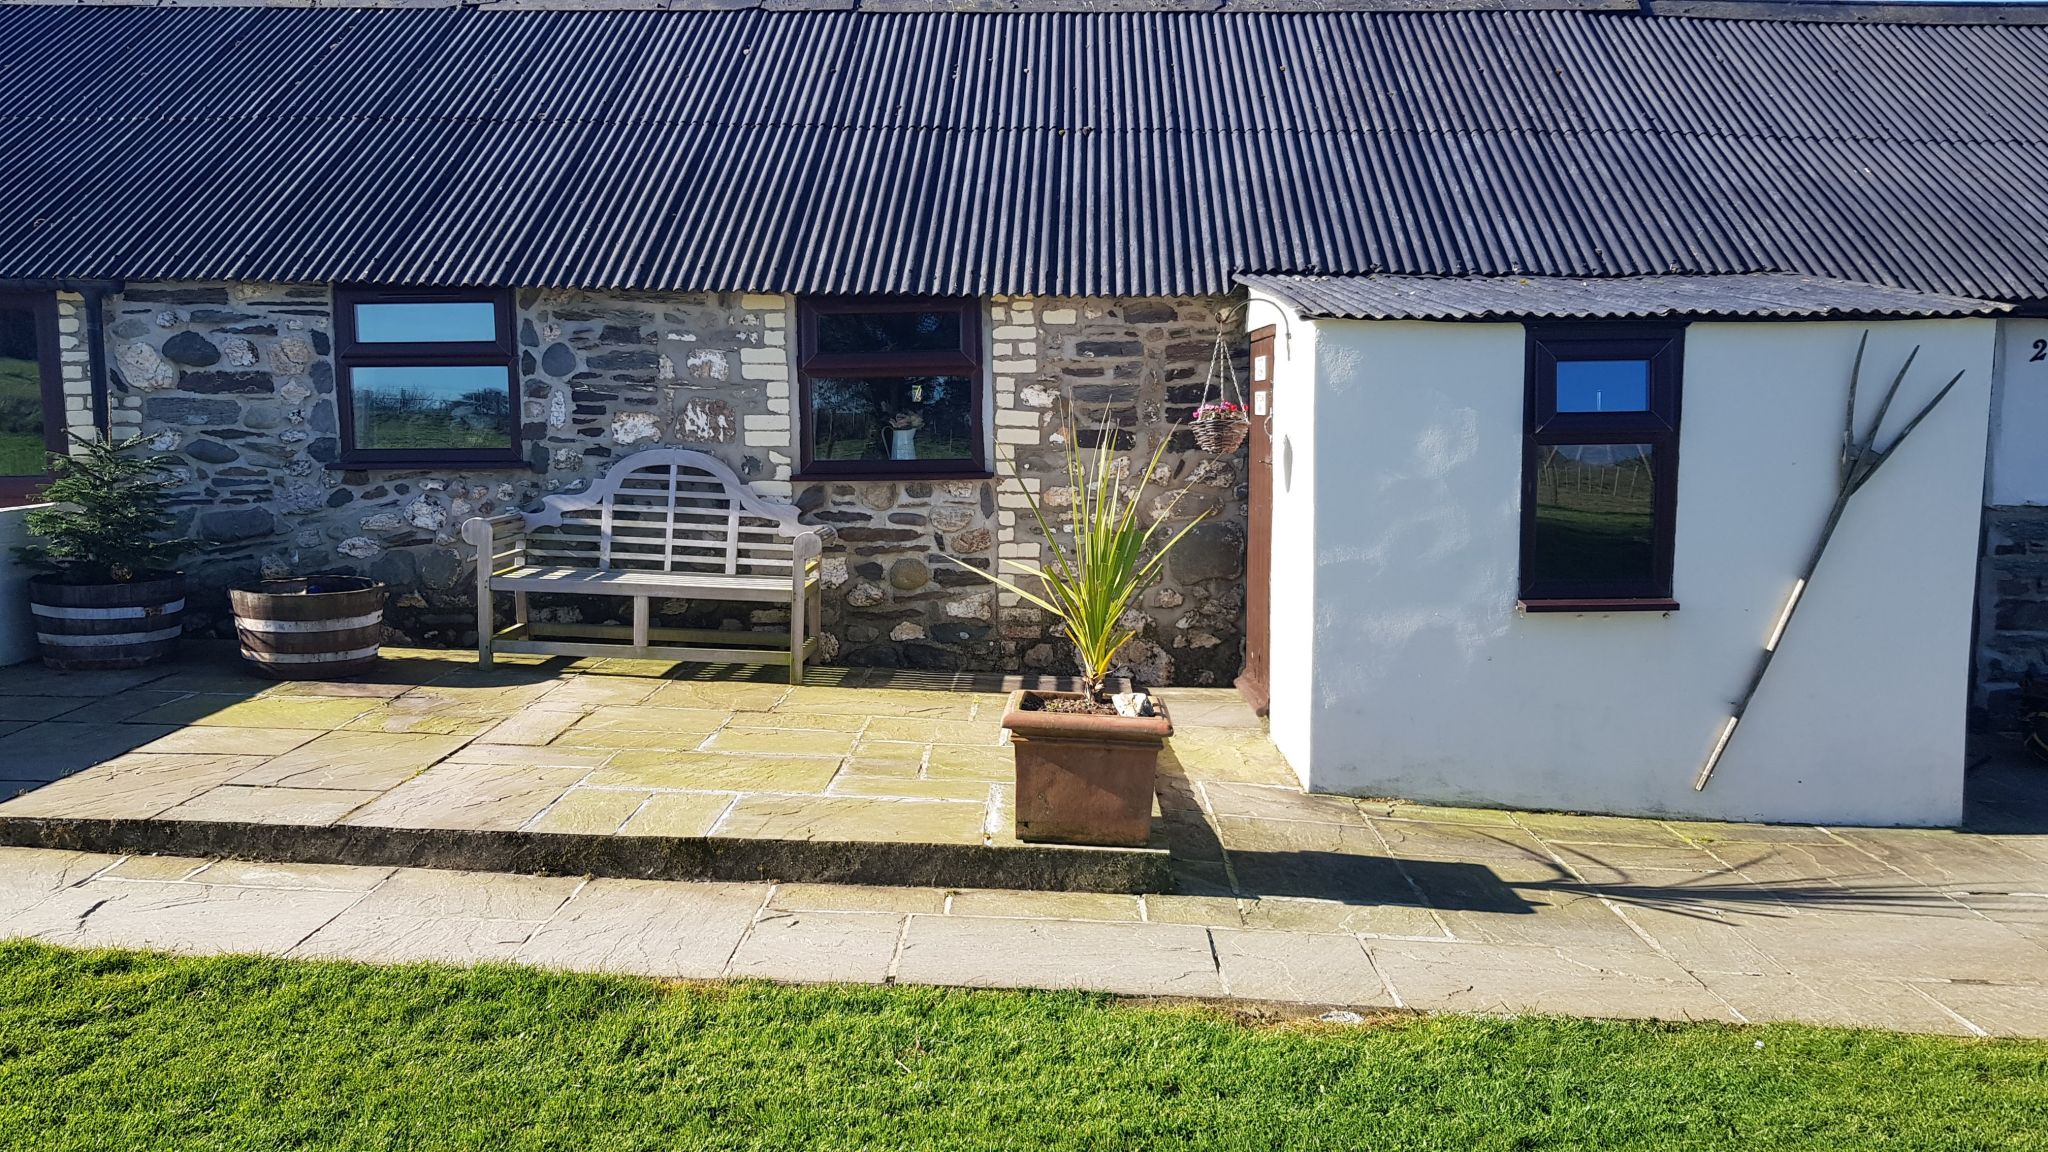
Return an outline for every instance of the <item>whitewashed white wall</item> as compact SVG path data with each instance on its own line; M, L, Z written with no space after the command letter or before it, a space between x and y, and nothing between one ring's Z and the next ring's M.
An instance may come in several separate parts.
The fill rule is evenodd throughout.
M1282 748L1313 789L1521 807L1786 821L1942 824L1960 817L1976 547L1995 328L1992 322L1692 324L1686 338L1673 613L1520 615L1516 612L1524 341L1520 325L1296 321L1296 347L1314 347L1313 486L1276 484L1276 526L1313 520L1312 576L1276 580L1273 727ZM1911 346L1923 348L1890 422L1894 427L1958 368L1964 382L1850 508L1760 695L1706 792L1690 785L1814 541L1833 496L1847 371L1863 330L1872 331L1864 410ZM1278 672L1305 643L1308 691L1284 690ZM1296 601L1313 601L1306 641ZM1275 573L1297 572L1276 554Z
M31 540L24 521L26 514L45 505L38 504L0 508L0 665L10 665L35 659L38 654L34 623L27 599L27 582L33 570L16 560L14 550Z
M1985 511L1978 602L1978 638L1974 705L1981 725L1996 732L2017 730L2026 707L2021 700L2021 680L2048 672L2048 319L2018 318L1999 322L1998 357L1992 386L1990 452L1984 496Z
M1992 399L1991 456L1984 503L1993 506L2048 505L2048 319L2014 319L1999 321L1999 368Z
M1295 703L1314 698L1313 644L1317 606L1314 515L1317 505L1317 330L1268 297L1257 297L1247 313L1249 327L1276 326L1270 411L1274 466L1271 541L1271 589L1268 674L1271 739L1308 783L1304 768L1311 762L1311 712Z

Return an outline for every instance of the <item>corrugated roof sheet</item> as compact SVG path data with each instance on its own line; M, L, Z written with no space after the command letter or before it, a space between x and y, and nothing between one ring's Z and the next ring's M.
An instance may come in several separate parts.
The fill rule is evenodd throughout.
M1240 282L1278 297L1306 317L1381 320L1632 319L1665 317L1810 319L1821 318L1932 318L1994 315L2011 309L2007 304L1791 274L1756 274L1598 278L1534 277L1426 277L1383 275L1350 277L1242 276Z
M2048 299L2039 223L2048 217L2048 28L1699 20L1589 11L956 13L5 6L0 22L0 277L130 277L842 292L1170 294L1227 292L1236 273L1613 276L1781 271L1994 299Z

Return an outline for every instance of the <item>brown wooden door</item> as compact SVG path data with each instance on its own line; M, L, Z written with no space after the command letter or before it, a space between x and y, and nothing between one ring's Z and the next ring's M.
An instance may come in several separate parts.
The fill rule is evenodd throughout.
M1245 635L1243 664L1236 685L1249 704L1261 715L1267 713L1270 628L1271 526L1273 467L1271 424L1274 328L1269 326L1249 334L1251 429L1248 445L1249 488L1247 533Z

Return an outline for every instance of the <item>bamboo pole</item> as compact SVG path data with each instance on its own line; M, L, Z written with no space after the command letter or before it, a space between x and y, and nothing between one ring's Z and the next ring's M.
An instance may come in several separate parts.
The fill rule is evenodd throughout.
M1910 419L1888 446L1878 449L1877 443L1886 415L1918 353L1918 345L1908 355L1883 396L1868 434L1859 438L1855 432L1858 383L1869 336L1867 329L1859 343L1849 382L1837 494L1799 578L1795 582L1772 631L1756 661L1742 693L1738 697L1694 783L1696 792L1705 789L1755 696L1852 497L1860 491L1926 417L1948 395L1965 374L1959 371Z

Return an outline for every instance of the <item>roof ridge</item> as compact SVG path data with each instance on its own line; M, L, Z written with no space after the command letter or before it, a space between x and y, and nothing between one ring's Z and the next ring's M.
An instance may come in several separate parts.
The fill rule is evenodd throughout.
M1946 25L2048 25L2048 5L2034 0L0 0L0 7L204 7L318 9L419 10L462 8L491 11L577 11L597 14L613 12L755 10L785 12L851 12L909 14L1145 13L1300 14L1343 12L1402 14L1465 12L1570 12L1734 21Z

